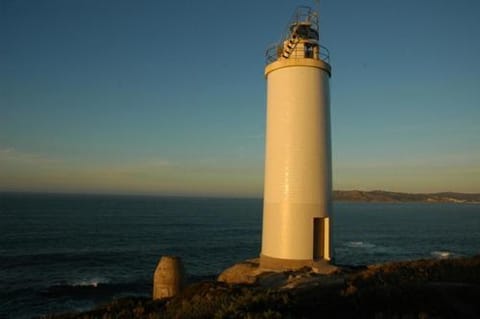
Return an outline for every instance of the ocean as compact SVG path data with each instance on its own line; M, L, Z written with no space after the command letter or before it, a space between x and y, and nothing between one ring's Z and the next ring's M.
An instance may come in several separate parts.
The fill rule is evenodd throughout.
M213 278L224 269L236 262L259 255L261 234L262 199L227 199L131 196L28 194L14 194L2 193L0 197L0 318L29 318L60 312L87 310L100 303L124 296L150 296L153 272L161 255L176 255L182 258L191 282ZM333 230L335 262L339 264L357 265L423 258L446 258L480 254L480 205L457 204L389 203L352 203L340 202L334 204Z

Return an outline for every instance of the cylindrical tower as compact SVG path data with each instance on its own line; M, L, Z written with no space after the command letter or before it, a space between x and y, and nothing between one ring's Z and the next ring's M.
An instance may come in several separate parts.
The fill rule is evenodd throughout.
M267 64L265 71L267 82L267 115L263 223L261 261L262 266L266 268L296 268L311 264L314 261L330 261L332 257L331 242L332 188L331 158L329 78L331 74L328 51L319 45L318 14L308 7L298 7L288 28L287 34L281 42L267 50Z

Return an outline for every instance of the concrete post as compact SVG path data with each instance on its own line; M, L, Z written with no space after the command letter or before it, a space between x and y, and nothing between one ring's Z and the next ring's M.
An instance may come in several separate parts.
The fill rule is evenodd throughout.
M179 293L184 288L185 284L185 273L184 269L183 264L180 258L175 256L163 256L159 261L154 273L153 288L153 300L154 300L172 297Z

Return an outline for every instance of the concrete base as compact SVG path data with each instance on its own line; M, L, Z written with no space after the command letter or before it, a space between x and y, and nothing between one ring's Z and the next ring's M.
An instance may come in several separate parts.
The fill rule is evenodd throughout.
M260 257L260 268L267 270L280 271L298 270L304 268L310 268L314 272L320 274L330 274L336 271L338 268L326 260L301 260L283 259L266 256L262 254Z
M172 297L179 293L184 288L185 284L185 271L180 257L174 256L163 256L159 261L154 273L153 286L153 300L168 298Z

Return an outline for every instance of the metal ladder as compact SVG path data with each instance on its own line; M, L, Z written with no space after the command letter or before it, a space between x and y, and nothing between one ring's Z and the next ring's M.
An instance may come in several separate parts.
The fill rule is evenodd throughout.
M297 35L298 23L294 28L290 34L288 41L288 43L284 48L282 55L283 58L289 58L291 54L294 50L298 43L300 42L300 38L298 34Z

